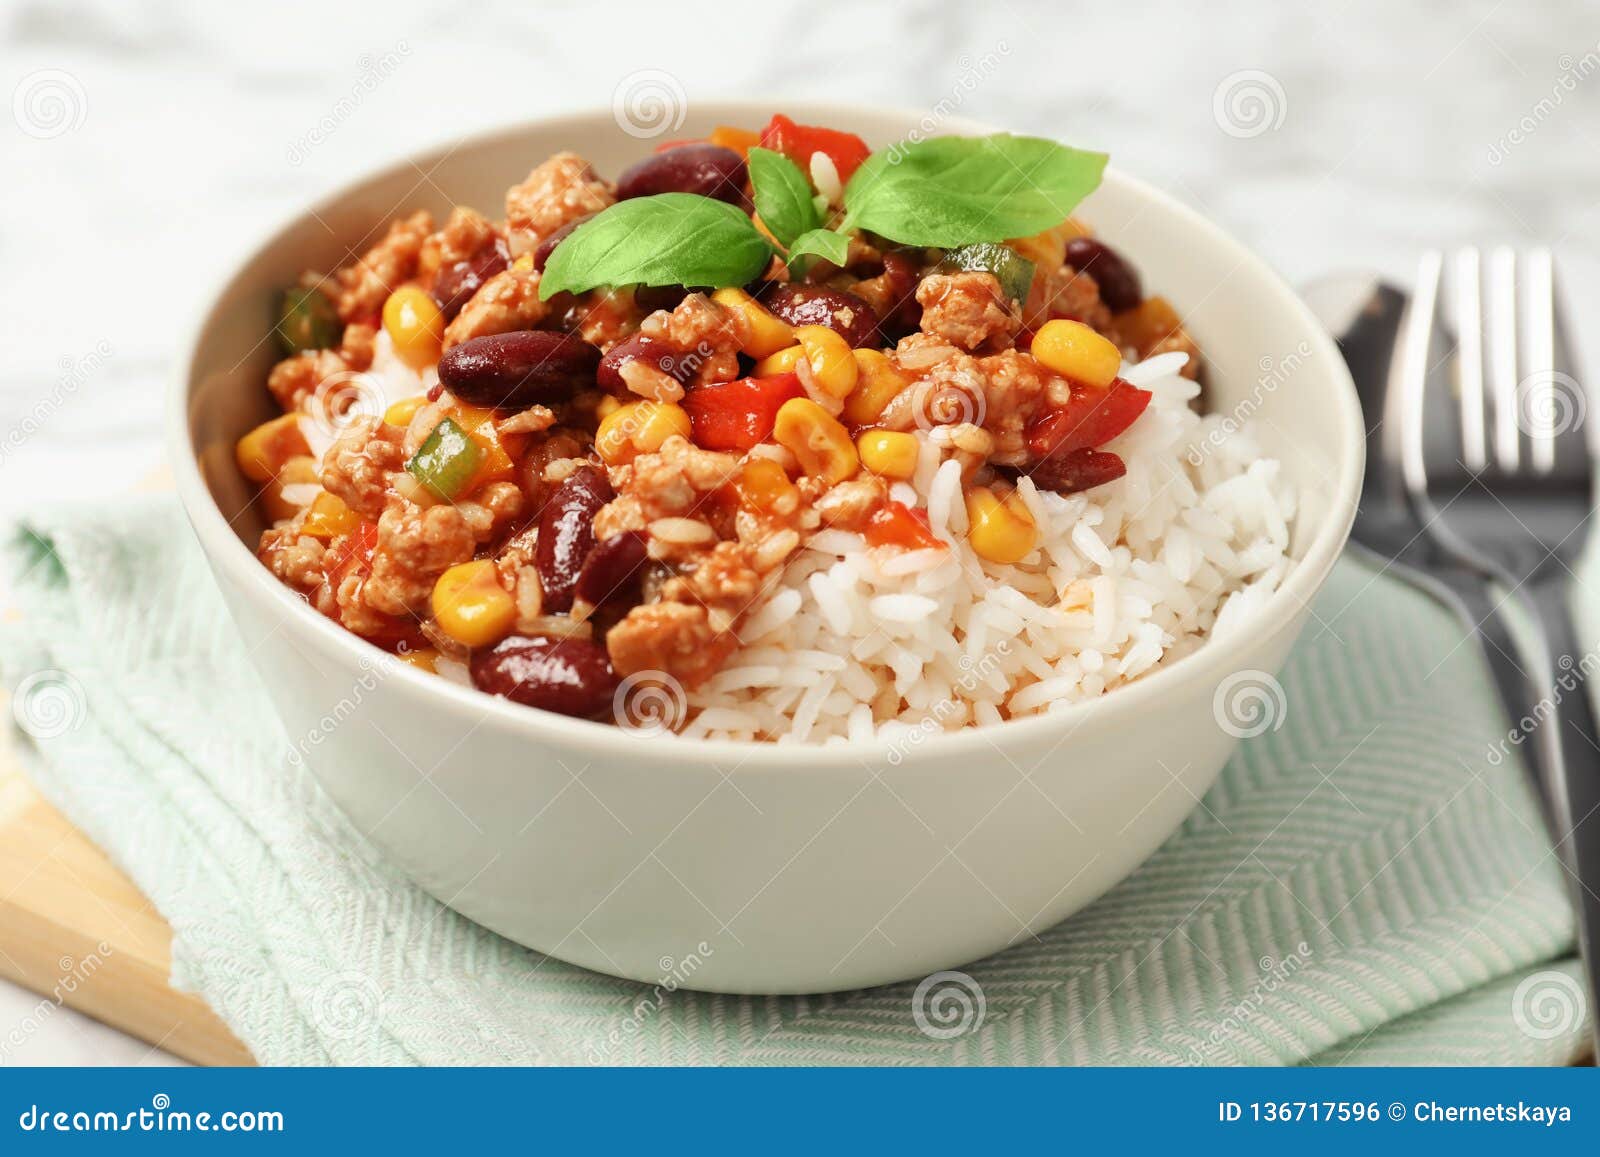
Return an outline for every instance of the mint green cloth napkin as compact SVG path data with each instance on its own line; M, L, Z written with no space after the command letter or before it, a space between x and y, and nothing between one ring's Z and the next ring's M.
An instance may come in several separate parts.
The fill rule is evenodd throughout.
M1334 574L1282 680L1289 705L1282 728L1248 740L1182 829L1133 878L1038 941L966 966L964 1031L915 1007L917 983L813 998L732 997L653 989L564 965L486 932L413 887L354 831L289 751L187 526L169 498L39 516L12 544L18 618L0 643L0 659L40 789L113 857L174 926L174 983L202 994L262 1063L983 1064L1564 1063L1580 1053L1587 1023L1563 882L1516 764L1487 757L1504 730L1476 653L1447 614L1410 589L1346 560Z

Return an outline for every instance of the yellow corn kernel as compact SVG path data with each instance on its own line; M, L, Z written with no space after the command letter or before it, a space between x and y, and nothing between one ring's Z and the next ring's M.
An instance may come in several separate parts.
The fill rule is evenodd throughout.
M436 649L428 647L409 647L397 652L397 656L402 662L428 672L436 674L436 661L440 654Z
M327 541L339 535L352 533L359 527L361 518L338 497L326 491L321 491L313 500L300 529L303 534Z
M786 472L778 462L767 458L752 458L743 464L735 481L735 490L744 505L759 512L783 515L792 513L798 509L800 497L798 489L790 480Z
M1077 238L1093 236L1093 232L1087 225L1072 217L1068 217L1061 225L1057 226L1055 231L1061 236L1064 242L1069 242Z
M1025 504L1014 494L1003 501L987 488L975 487L965 494L965 504L969 525L967 535L970 545L980 557L996 563L1015 564L1035 548L1037 540L1037 527Z
M394 402L384 413L384 423L403 428L408 427L412 419L418 410L428 402L424 394Z
M595 408L596 418L602 420L621 408L623 404L621 400L613 395L607 394L600 399Z
M852 352L858 371L855 388L845 400L843 414L846 420L855 425L868 425L877 421L890 401L906 387L908 381L881 350L857 349Z
M908 433L879 430L866 430L857 438L857 448L860 461L864 468L877 475L895 480L909 480L915 472L918 458L919 444L914 436Z
M309 446L301 430L299 414L289 413L257 426L238 441L235 451L237 464L245 477L254 482L265 483L275 478L289 459L310 454Z
M430 295L418 286L401 286L388 296L382 311L383 325L393 344L397 356L410 367L419 370L437 362L440 356L444 325L443 315Z
M784 403L777 413L774 428L774 439L792 452L806 475L818 478L832 485L852 477L860 467L857 453L847 429L809 398L796 398Z
M730 287L717 290L711 297L714 301L738 315L743 321L745 334L740 350L753 358L761 359L787 348L796 341L793 328L776 317L742 289Z
M311 456L299 455L290 458L283 464L274 478L266 483L259 497L262 508L272 522L276 522L295 517L305 504L291 502L282 494L285 487L293 485L316 485L319 481L317 463Z
M753 368L752 377L770 377L794 372L797 364L807 353L802 345L797 344L761 359Z
M520 272L531 272L534 268L534 258L532 253L526 253L516 258L511 265L511 269Z
M445 571L436 582L431 598L433 615L440 628L455 641L472 648L487 646L496 642L510 631L516 620L515 601L499 582L497 569L492 560L482 559L456 565Z
M1032 355L1048 369L1078 383L1097 388L1109 387L1121 367L1121 354L1116 345L1089 326L1077 321L1058 319L1046 322L1037 332L1031 346Z
M794 330L817 386L830 397L842 399L850 394L858 381L858 369L851 347L839 334L824 326L801 326Z
M629 462L639 454L657 452L667 439L675 435L688 439L691 435L691 423L687 412L677 404L642 400L621 405L602 419L596 432L595 447L602 460L611 466Z

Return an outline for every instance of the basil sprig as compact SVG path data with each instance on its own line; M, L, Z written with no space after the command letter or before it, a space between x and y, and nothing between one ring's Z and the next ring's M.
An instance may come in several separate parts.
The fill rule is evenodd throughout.
M573 231L551 253L540 280L540 297L544 300L561 291L580 292L600 286L639 284L650 286L686 285L718 287L745 284L766 270L774 250L740 208L708 197L680 192L629 199L610 206Z
M748 165L755 208L762 222L781 245L792 247L797 238L820 227L823 222L807 178L795 164L781 153L753 146L748 153Z
M981 138L939 137L876 151L856 170L844 190L844 216L833 229L825 228L821 211L801 170L781 154L761 148L750 149L749 170L756 210L767 229L786 249L789 262L815 255L838 265L846 259L849 232L865 229L899 244L947 249L1030 236L1059 225L1101 181L1107 155L1074 149L1043 138L997 134ZM703 196L669 193L623 201L599 213L559 244L547 263L539 288L542 299L559 292L629 284L724 287L745 284L760 275L775 252L770 242L739 208Z

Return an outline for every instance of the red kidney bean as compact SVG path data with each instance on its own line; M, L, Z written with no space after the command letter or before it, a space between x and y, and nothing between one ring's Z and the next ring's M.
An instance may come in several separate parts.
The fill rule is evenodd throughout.
M1136 306L1144 299L1139 274L1111 247L1093 237L1077 237L1068 242L1066 249L1066 264L1093 277L1099 288L1101 298L1113 312L1121 312Z
M1093 488L1121 477L1126 473L1126 465L1116 453L1092 449L1081 449L1065 453L1052 454L1040 460L1025 470L1036 486L1063 494L1069 494Z
M576 336L551 331L527 330L475 338L454 346L441 357L438 367L440 380L457 398L472 404L503 408L523 408L537 404L550 404L569 400L576 391L593 383L600 351Z
M619 681L604 647L591 639L512 636L473 656L469 665L473 682L478 689L532 707L580 718L597 718L609 715Z
M547 612L565 612L571 609L576 585L587 557L595 546L593 520L596 513L615 496L603 469L587 465L578 469L564 481L546 503L539 516L534 563L542 584L544 608Z
M634 288L634 300L638 308L646 313L664 309L671 311L687 297L688 291L684 286L668 286L652 287L640 285Z
M884 344L894 344L899 338L920 329L921 305L916 299L916 290L921 279L921 261L907 252L898 250L888 250L883 253L883 267L895 307L882 319L879 327L880 337Z
M532 261L535 269L542 272L557 245L581 225L588 221L595 214L586 214L562 226L541 241L532 252Z
M441 268L435 274L431 294L447 321L453 319L485 282L509 266L509 253L503 241L497 237L492 243L466 259Z
M596 385L617 395L627 397L631 392L620 372L626 364L636 361L646 362L682 383L688 381L695 368L694 354L683 355L665 343L638 332L611 348L600 360L595 377Z
M575 586L575 597L595 607L609 602L632 604L638 601L640 572L647 559L646 537L638 531L625 531L597 542L584 562Z
M617 180L616 193L619 201L645 196L674 192L697 194L744 207L746 203L745 188L747 172L745 159L732 149L706 143L692 143L669 149L641 160L623 172Z
M820 325L834 330L855 349L875 345L879 321L878 315L868 303L854 294L817 285L770 283L760 294L761 303L773 314L791 326Z

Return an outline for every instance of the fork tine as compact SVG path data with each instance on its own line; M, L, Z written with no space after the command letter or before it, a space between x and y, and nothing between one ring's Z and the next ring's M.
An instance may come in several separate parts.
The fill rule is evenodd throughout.
M1487 303L1487 354L1494 405L1494 445L1497 464L1505 473L1515 473L1519 463L1519 434L1517 424L1518 324L1515 250L1503 245L1495 249L1490 258Z
M1457 363L1459 378L1460 425L1464 463L1472 473L1481 473L1489 465L1485 425L1485 387L1483 353L1481 260L1478 249L1469 247L1461 250L1455 256L1454 289L1457 336Z
M1555 311L1552 255L1548 248L1538 248L1524 255L1522 274L1525 336L1522 391L1530 395L1518 399L1530 443L1530 459L1536 474L1550 474L1554 469L1556 457L1556 438L1562 431L1561 424L1553 418L1562 400L1555 397ZM1552 420L1541 420L1541 415L1550 415Z
M1426 500L1427 482L1424 438L1426 387L1431 362L1430 355L1435 330L1443 257L1439 251L1427 251L1420 260L1416 287L1403 317L1399 355L1393 363L1387 395L1394 408L1386 408L1385 418L1398 443L1402 477L1410 493L1421 500Z

